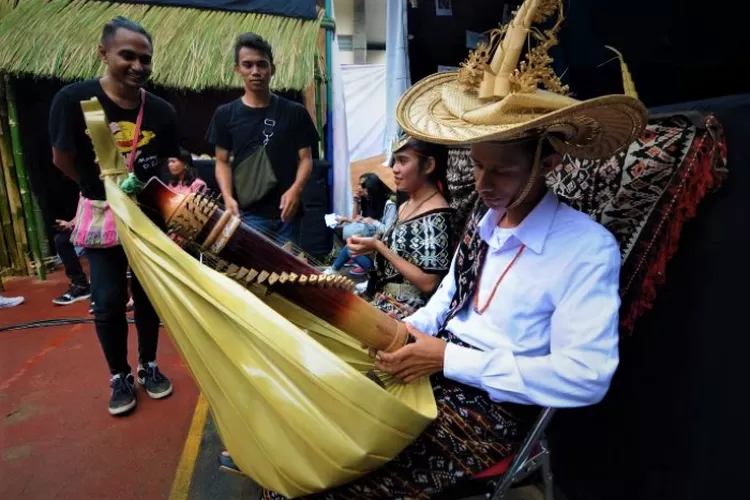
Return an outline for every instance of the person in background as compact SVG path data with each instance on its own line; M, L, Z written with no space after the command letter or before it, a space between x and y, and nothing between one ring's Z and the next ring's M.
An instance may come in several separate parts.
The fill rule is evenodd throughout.
M387 200L384 206L382 215L379 220L368 217L360 217L357 222L365 226L361 232L355 232L349 236L370 236L381 237L392 225L396 221L398 214L398 208L393 196ZM353 276L360 276L366 274L371 268L373 264L371 256L361 255L353 257L349 251L348 246L344 246L338 253L332 265L324 271L324 274L337 274L351 258L358 265L349 274Z
M202 179L198 178L193 167L192 156L186 149L180 148L180 156L169 158L168 166L170 175L169 186L170 189L181 194L187 194L201 192L206 189L206 184Z
M344 241L353 236L374 236L380 227L377 223L383 216L387 202L392 199L394 192L374 173L366 173L360 176L359 185L353 196L354 205L352 217L341 217L337 220L342 226L342 234Z
M275 72L274 58L271 46L261 37L252 33L244 33L238 37L234 47L235 71L244 82L244 96L217 108L207 132L207 141L216 147L216 178L227 210L238 217L243 212L243 222L256 229L274 234L282 243L297 243L299 239L301 195L312 170L312 149L319 139L311 118L304 106L274 94L270 91L270 82ZM235 174L249 175L246 168L239 168L250 162L252 169L270 166L277 184L246 206L240 206ZM262 153L266 152L262 159L257 155Z
M93 211L95 206L106 206L106 196L81 107L81 101L96 97L102 106L126 163L132 162L134 175L142 182L162 177L168 158L179 156L180 147L176 111L171 104L144 89L151 74L153 47L151 35L140 25L122 17L117 17L104 26L98 51L105 68L103 77L67 85L56 94L52 103L49 122L54 164L80 185L83 207ZM128 300L127 256L118 241L112 241L114 223L107 227L107 210L101 210L102 216L85 221L78 217L76 230L86 232L86 241L93 241L85 250L90 267L95 329L109 368L111 393L107 411L112 415L126 415L136 406L135 380L128 362L128 325L125 306ZM139 384L152 399L162 399L172 394L173 385L156 364L160 320L134 272L131 277L131 290L134 301L134 317L138 335L139 361L136 373ZM140 134L135 134L139 121L141 125ZM142 109L142 121L138 120Z
M339 222L343 224L340 228L344 241L353 236L361 236L368 237L377 235L382 236L395 221L397 216L398 210L393 191L374 173L364 173L359 180L359 186L354 196L354 208L352 217L346 218L339 218ZM332 265L323 272L327 274L337 274L351 259L358 265L349 274L353 276L361 276L366 274L374 264L369 256L359 256L353 259L345 245L338 253Z
M423 306L427 301L449 269L454 248L452 222L453 211L448 204L448 194L445 190L447 151L444 146L431 144L402 135L393 148L393 172L397 190L407 193L409 197L398 210L397 220L382 237L374 236L369 237L353 236L347 240L348 252L354 256L371 256L375 264L370 272L366 293L377 307L400 318Z
M69 289L62 295L54 299L52 302L58 305L69 305L81 301L89 299L91 295L90 285L87 277L83 269L74 245L70 242L71 234L75 225L75 219L68 221L58 219L56 222L56 232L53 239L56 251L63 265L66 274L71 284Z

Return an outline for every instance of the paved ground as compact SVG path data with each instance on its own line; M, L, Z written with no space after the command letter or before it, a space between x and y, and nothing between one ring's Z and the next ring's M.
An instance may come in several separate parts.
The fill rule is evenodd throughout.
M168 498L197 398L197 390L165 333L162 337L159 350L159 362L175 384L175 395L163 401L152 401L140 391L136 411L128 418L112 418L106 409L109 394L107 369L91 323L76 325L22 330L0 331L0 417L0 499L135 499L163 499ZM55 272L46 283L30 279L6 281L7 296L24 295L27 303L15 308L0 310L0 328L32 320L69 317L88 318L88 302L62 307L53 305L50 301L68 287L62 272ZM131 363L135 362L136 342L133 330L130 343Z

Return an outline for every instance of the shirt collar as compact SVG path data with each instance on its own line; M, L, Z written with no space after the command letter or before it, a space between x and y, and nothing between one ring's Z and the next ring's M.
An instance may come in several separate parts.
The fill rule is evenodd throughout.
M559 199L549 190L540 201L517 227L511 229L510 234L538 255L543 251L544 245L559 204ZM480 237L492 247L497 248L497 244L493 245L494 235L498 228L497 224L505 213L505 209L499 210L490 209L479 222L478 227Z

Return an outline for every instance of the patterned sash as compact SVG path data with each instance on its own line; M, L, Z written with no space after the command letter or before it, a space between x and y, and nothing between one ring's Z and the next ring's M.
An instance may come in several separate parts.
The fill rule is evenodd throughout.
M488 209L478 200L468 221L462 238L459 243L457 250L456 263L454 269L454 280L457 287L453 297L445 320L440 329L445 330L448 322L456 316L466 306L474 291L479 272L479 268L484 259L487 249L487 245L481 237L478 230L478 224Z

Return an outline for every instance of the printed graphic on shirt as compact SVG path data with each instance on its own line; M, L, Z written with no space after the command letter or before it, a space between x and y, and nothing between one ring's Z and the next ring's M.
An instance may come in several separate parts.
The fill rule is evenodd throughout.
M111 130L114 135L117 146L121 153L126 153L130 152L131 147L136 126L136 124L128 121L121 121L110 123ZM136 146L139 149L148 144L153 139L156 137L155 133L147 130L141 130L138 142Z
M114 136L117 147L127 164L133 141L136 125L135 123L128 121L110 122L110 128ZM158 157L155 155L143 156L143 147L149 144L157 136L154 132L147 130L141 130L136 147L137 149L135 158L135 162L145 170L158 166Z

